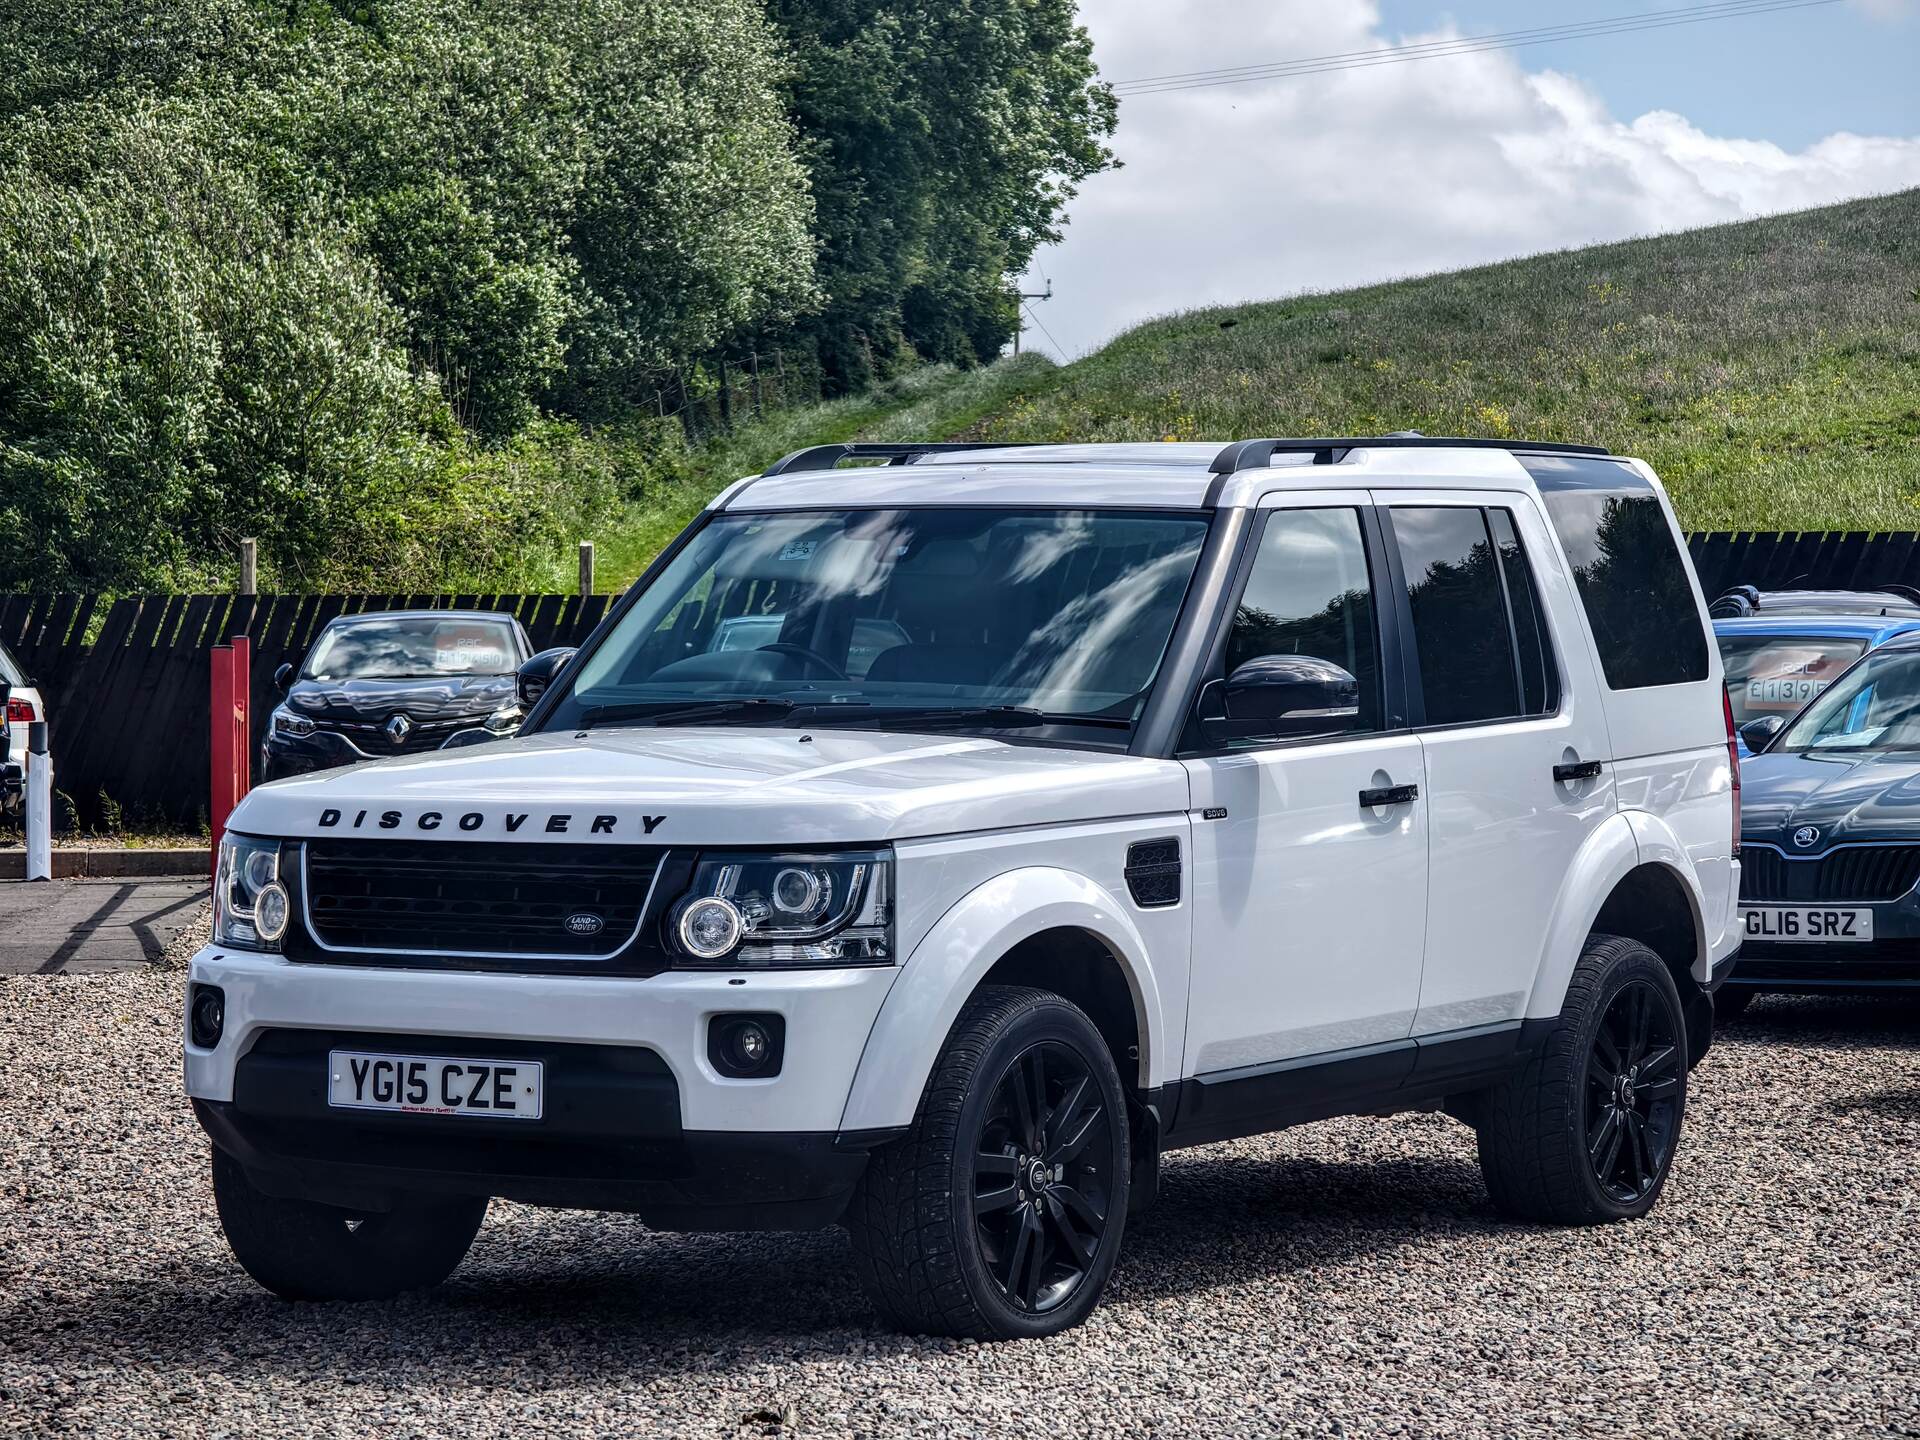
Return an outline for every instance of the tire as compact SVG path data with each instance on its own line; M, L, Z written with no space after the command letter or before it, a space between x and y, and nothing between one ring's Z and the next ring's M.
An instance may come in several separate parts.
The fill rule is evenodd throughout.
M1684 1118L1687 1080L1686 1026L1675 980L1663 961L1643 944L1620 937L1592 935L1583 950L1557 1021L1540 1049L1509 1080L1488 1090L1478 1111L1478 1146L1482 1170L1496 1209L1512 1219L1561 1224L1593 1224L1636 1218L1653 1208L1664 1188Z
M907 1136L873 1154L847 1214L856 1272L884 1321L907 1332L991 1339L1033 1338L1059 1333L1082 1321L1099 1300L1120 1248L1130 1193L1129 1127L1125 1096L1107 1045L1085 1013L1058 995L1028 988L986 987L968 1002L948 1035Z
M284 1299L307 1301L360 1301L382 1299L442 1283L461 1262L484 1218L486 1198L416 1199L386 1212L361 1213L307 1201L273 1197L254 1187L237 1161L215 1148L212 1163L214 1193L220 1221L235 1259L258 1284Z
M1758 992L1748 987L1723 986L1713 997L1713 1002L1716 1022L1720 1024L1730 1023L1745 1012L1758 996Z

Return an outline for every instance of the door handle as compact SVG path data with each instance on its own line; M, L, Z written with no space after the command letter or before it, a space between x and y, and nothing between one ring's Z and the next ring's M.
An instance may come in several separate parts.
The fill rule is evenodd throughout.
M1588 761L1556 764L1553 768L1554 781L1563 783L1597 778L1603 771L1602 761Z
M1414 784L1402 784L1359 791L1359 803L1362 808L1371 809L1410 803L1418 798L1418 786Z

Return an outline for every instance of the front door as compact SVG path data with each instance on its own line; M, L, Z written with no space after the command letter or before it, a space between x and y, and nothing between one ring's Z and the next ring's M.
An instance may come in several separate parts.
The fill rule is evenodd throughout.
M1196 720L1183 747L1191 781L1194 861L1193 952L1185 1072L1210 1086L1266 1076L1404 1040L1410 1033L1418 998L1427 887L1427 812L1422 747L1406 725L1398 659L1381 635L1386 584L1381 537L1365 492L1318 492L1271 497L1263 505L1251 566L1210 674L1221 679L1251 659L1274 654L1314 656L1348 670L1358 682L1358 715L1321 734L1283 740L1253 737L1208 744Z

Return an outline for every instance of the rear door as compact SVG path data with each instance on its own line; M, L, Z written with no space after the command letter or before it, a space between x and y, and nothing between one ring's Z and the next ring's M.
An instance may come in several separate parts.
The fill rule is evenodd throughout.
M1609 746L1597 675L1584 645L1561 646L1554 636L1579 636L1578 603L1532 497L1521 493L1397 492L1377 494L1390 545L1412 718L1422 743L1427 782L1430 850L1426 958L1414 1034L1447 1035L1515 1021L1523 1015L1563 883L1587 837L1615 810Z

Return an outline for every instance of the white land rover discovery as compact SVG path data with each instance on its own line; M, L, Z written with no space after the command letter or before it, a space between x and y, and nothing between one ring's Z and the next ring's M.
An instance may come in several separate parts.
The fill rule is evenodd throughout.
M371 1298L442 1281L469 1247L490 1198L631 1211L660 1229L848 1227L860 1277L885 1319L908 1329L997 1338L1053 1333L1086 1316L1112 1271L1127 1218L1153 1196L1160 1152L1331 1116L1440 1107L1476 1129L1488 1189L1503 1214L1568 1224L1638 1217L1659 1197L1682 1129L1689 1067L1711 1040L1711 996L1735 949L1737 771L1716 653L1668 504L1647 465L1579 447L1400 437L1198 445L815 447L729 488L655 563L572 660L536 656L521 683L541 695L516 738L265 785L235 810L218 869L214 942L192 960L184 1065L232 1251L260 1283L286 1297Z

